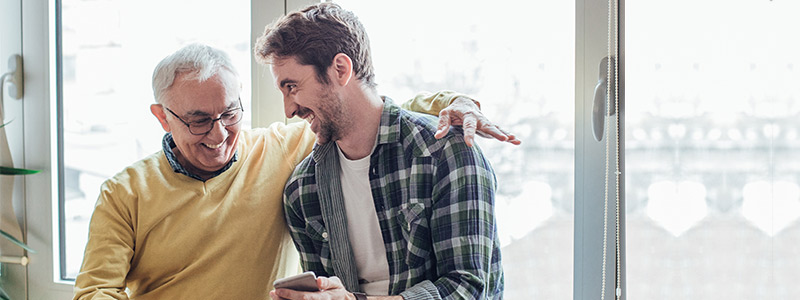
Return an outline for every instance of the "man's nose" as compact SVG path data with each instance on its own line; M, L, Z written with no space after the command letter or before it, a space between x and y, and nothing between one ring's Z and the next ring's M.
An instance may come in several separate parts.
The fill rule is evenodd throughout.
M284 96L284 105L285 115L287 119L290 118L294 117L297 111L298 107L298 106L290 97L286 96Z
M228 135L227 126L223 125L222 120L217 120L212 123L212 130L207 133L207 137L213 141L217 143L219 143L226 139Z

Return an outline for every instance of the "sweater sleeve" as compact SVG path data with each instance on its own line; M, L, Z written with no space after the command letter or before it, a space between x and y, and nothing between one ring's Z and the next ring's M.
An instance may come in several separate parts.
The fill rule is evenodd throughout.
M480 103L465 95L452 91L443 90L433 94L425 92L422 92L418 94L413 98L405 102L401 106L402 108L408 110L431 115L439 115L439 112L444 109L454 101L457 97L464 97L469 99L476 103L480 108Z
M281 142L281 146L285 156L285 161L288 165L292 171L304 158L310 154L316 141L316 137L314 133L310 128L308 122L303 121L285 125L281 123L273 123L270 127Z
M101 188L101 192L90 222L89 235L81 270L76 279L73 299L129 299L125 291L127 274L130 268L130 262L134 253L134 233L130 212L121 202L123 196L115 192L113 185L106 181Z

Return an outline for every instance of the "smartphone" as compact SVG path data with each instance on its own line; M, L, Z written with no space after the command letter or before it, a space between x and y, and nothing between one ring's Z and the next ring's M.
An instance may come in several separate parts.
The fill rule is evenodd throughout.
M275 289L280 288L290 289L298 291L314 292L319 291L318 285L317 285L315 273L312 271L308 271L301 274L291 276L279 279L274 281L273 285Z

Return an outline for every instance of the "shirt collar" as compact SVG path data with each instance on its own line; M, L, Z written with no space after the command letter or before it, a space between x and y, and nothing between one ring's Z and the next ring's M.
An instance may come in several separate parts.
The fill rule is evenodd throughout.
M172 149L176 147L176 145L173 139L171 132L167 132L164 136L162 140L162 144L163 150L168 161L174 172L182 174L197 180L204 181L215 177L221 174L229 169L238 159L238 148L232 158L224 167L217 171L213 173L211 177L205 180L196 174L190 172L185 168L178 162L177 158Z
M377 145L383 144L400 142L401 131L400 124L401 107L396 105L390 97L382 96L384 103L377 140Z

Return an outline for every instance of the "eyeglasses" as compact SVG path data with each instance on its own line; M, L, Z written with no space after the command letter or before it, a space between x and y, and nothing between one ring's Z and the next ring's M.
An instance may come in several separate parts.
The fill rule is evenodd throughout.
M163 107L188 127L190 133L194 135L204 135L210 132L217 121L220 121L222 126L229 126L234 125L241 121L243 114L243 107L241 103L241 99L239 97L239 107L223 112L220 117L215 119L207 118L189 122L185 121L174 112L165 106Z

